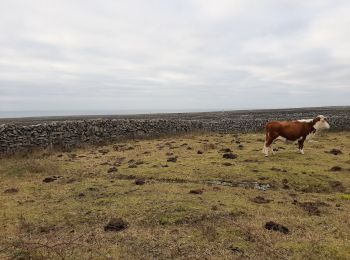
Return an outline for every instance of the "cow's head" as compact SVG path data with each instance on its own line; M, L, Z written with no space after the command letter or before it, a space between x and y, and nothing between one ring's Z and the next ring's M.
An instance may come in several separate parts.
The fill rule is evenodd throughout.
M316 130L329 129L330 127L329 123L328 122L327 118L322 115L317 116L314 120L313 118L313 126Z

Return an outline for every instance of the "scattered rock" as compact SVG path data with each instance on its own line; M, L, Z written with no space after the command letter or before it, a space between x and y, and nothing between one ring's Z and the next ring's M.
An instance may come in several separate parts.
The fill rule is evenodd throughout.
M57 157L59 157L59 158L64 156L62 155L64 154L58 154Z
M43 179L43 182L46 183L52 182L58 180L60 178L62 178L62 176L49 176L51 177L47 177Z
M188 147L185 149L189 150L193 150L193 148L192 147Z
M265 191L270 188L270 184L255 183L254 188L256 189Z
M201 189L193 189L195 190L190 190L190 192L188 193L193 194L202 194L203 192L203 190Z
M330 168L330 171L335 172L342 171L342 168L339 166L332 166L334 167Z
M239 149L243 149L245 147L241 144L239 145L238 146Z
M258 196L252 199L251 200L251 201L256 203L259 204L265 204L270 202L273 200L265 199L265 198L261 196Z
M81 192L81 193L78 194L78 197L85 197L85 194Z
M136 179L134 183L137 185L144 185L145 184L145 180L143 179Z
M282 233L287 234L289 233L289 229L286 227L282 225L272 221L270 221L265 224L265 228L269 230L281 232Z
M172 156L174 154L172 152L168 152L167 151L166 156Z
M18 188L8 188L10 189L6 189L4 192L4 193L11 194L17 193L19 190Z
M228 159L236 159L237 157L237 155L232 153L225 153L224 155L223 153L223 158Z
M104 226L104 231L112 231L116 232L121 231L125 229L129 226L127 222L120 218L112 218L107 225Z
M203 151L202 150L198 150L197 153L198 154L203 154Z
M137 164L135 163L133 163L129 165L128 168L137 168Z

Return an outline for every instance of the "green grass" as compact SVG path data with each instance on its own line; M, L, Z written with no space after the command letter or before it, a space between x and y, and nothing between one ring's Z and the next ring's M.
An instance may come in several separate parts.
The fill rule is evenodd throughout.
M275 143L279 150L276 155L265 158L262 153L263 134L206 134L171 137L155 140L130 141L101 147L91 147L67 153L55 152L35 153L22 157L0 159L0 258L9 259L186 259L229 259L242 258L265 259L350 259L350 253L350 196L350 132L324 133L305 145L305 155L298 154L295 144ZM129 223L128 229L118 232L105 232L104 227L112 217L120 217ZM285 226L290 230L289 234L266 230L264 226L267 221L274 221ZM238 157L232 160L223 158L221 148L230 148ZM257 195L272 201L264 204L256 204L253 200ZM44 184L43 179L50 176L63 176L52 182ZM326 152L334 148L340 149L344 154L334 155ZM135 179L145 179L145 185L135 185ZM167 161L168 157L178 156L176 163ZM329 171L333 166L341 166L341 171ZM270 185L266 191L258 189L259 185ZM112 166L116 166L118 172L107 172ZM201 190L202 194L192 194L190 190ZM305 202L312 202L311 208L303 206ZM15 187L19 192L8 191ZM109 150L104 155L101 150ZM204 154L196 154L201 149ZM233 165L226 166L227 161ZM136 168L128 167L136 164Z

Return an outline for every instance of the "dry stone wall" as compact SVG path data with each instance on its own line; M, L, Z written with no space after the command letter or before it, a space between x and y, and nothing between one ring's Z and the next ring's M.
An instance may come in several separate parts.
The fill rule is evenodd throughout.
M33 125L27 125L5 124L0 125L0 154L10 153L23 150L28 150L36 148L58 147L69 148L77 147L86 144L96 144L116 141L124 139L145 138L196 132L202 131L209 132L231 133L236 132L253 132L262 131L267 121L273 120L305 118L305 115L310 116L300 112L279 113L253 113L251 112L233 117L225 117L225 116L214 118L189 120L187 117L186 120L173 118L169 119L100 119L78 120L49 122ZM331 116L329 111L327 115L330 119L332 130L350 130L350 110L343 111L335 111Z

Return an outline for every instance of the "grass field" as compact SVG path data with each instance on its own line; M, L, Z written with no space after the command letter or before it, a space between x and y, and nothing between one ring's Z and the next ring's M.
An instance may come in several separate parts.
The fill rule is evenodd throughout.
M262 155L263 134L200 134L152 140L129 141L101 147L90 147L67 152L38 152L25 156L0 159L0 259L229 259L350 259L350 132L326 133L305 144L305 155L298 154L295 144L276 143L277 154L266 158ZM264 226L271 221L270 226L270 231Z

